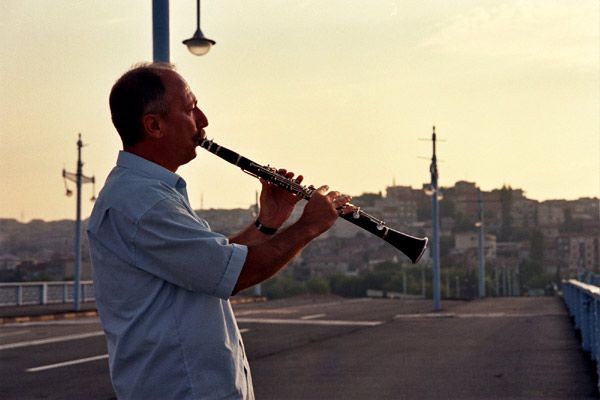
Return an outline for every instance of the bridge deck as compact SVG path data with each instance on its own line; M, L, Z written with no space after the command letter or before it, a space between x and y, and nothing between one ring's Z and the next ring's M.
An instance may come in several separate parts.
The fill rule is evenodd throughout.
M468 302L444 300L442 313L431 313L431 300L409 300L306 298L235 305L235 310L251 364L257 399L533 399L597 398L593 367L582 351L561 298L493 298ZM65 399L70 398L108 399L113 396L108 377L105 347L97 318L80 318L67 326L63 320L31 324L0 324L0 397L4 399L29 398ZM47 337L63 337L85 333L73 341L25 346L5 346ZM74 359L91 361L70 366L56 366Z

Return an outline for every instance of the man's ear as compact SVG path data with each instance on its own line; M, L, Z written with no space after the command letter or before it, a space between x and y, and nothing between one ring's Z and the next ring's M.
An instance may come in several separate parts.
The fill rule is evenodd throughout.
M151 138L157 139L162 137L163 133L161 130L161 120L158 114L149 113L142 116L142 121L145 133Z

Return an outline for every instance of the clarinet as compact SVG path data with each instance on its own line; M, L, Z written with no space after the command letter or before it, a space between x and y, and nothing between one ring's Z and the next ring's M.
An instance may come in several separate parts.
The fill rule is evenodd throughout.
M260 165L227 148L219 145L211 140L203 139L198 143L201 147L230 163L235 165L250 175L264 180L297 195L302 199L309 200L316 190L314 186L304 186L278 173L274 167ZM374 217L365 212L355 205L356 211L339 216L389 243L408 257L413 263L417 263L425 251L428 241L427 237L419 238L398 231L386 226L385 222Z

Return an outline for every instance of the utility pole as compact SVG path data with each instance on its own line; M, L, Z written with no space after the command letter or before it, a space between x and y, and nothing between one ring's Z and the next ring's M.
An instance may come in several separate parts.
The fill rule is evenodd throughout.
M65 188L67 179L76 183L76 217L75 240L75 279L73 296L74 302L74 310L79 312L80 308L81 256L81 188L82 184L89 183L95 184L95 178L83 175L82 171L83 163L81 159L81 150L83 146L80 132L79 137L77 142L78 156L76 173L71 173L63 169L62 175L65 180ZM66 194L68 196L72 195L72 192L67 187ZM91 201L95 201L95 195L93 195Z
M259 192L255 190L255 202L253 216L254 218L258 218L259 212L260 211L259 206ZM254 295L258 297L262 296L262 287L261 283L259 283L254 286L253 292L254 290Z
M478 190L477 204L478 206L478 221L476 225L479 229L478 230L478 267L479 283L478 292L479 298L483 298L486 296L485 279L485 265L484 242L484 226L483 205L481 193L481 190Z
M439 206L438 202L439 198L438 178L438 174L436 150L436 137L435 126L433 126L432 138L433 152L430 166L431 182L432 210L432 217L433 239L432 247L433 259L433 289L434 311L440 311L441 309L440 259L439 218Z

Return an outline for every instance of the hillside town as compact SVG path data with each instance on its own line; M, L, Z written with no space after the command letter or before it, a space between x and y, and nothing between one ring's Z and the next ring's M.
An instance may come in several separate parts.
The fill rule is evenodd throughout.
M447 271L446 289L450 294L450 279L464 282L463 293L468 293L467 277L477 272L480 230L483 229L483 248L490 287L497 292L508 289L514 294L522 294L529 290L542 289L567 277L600 272L600 200L596 198L539 201L527 198L524 191L506 186L489 191L480 190L474 182L458 181L452 187L441 187L440 212L440 247L442 271ZM12 219L0 219L0 281L68 280L73 278L74 222L69 220L48 222L37 220L25 223ZM411 266L409 260L392 246L341 218L332 228L308 246L290 265L287 273L289 278L301 282L334 276L356 277L383 264L423 269L423 275L431 265L431 258L428 251L417 266ZM386 222L389 227L416 236L432 236L431 197L427 195L427 184L420 188L397 186L387 187L385 193L367 193L354 197L353 203L366 212ZM209 221L212 229L228 235L244 227L252 221L256 212L255 206L247 209L221 209L197 210L198 214ZM91 273L85 237L83 245L82 279L90 279ZM292 219L299 216L302 208L301 203ZM402 284L406 293L405 277Z

